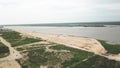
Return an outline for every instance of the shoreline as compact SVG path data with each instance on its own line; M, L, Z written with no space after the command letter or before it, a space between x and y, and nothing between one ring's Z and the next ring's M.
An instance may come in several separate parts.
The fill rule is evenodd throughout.
M21 35L33 38L39 38L47 41L48 42L52 42L58 44L62 44L68 47L69 47L85 51L90 53L90 52L95 55L99 55L100 56L108 59L109 60L119 61L118 62L120 61L120 54L116 54L108 53L109 52L103 45L99 40L91 38L86 37L82 37L69 35L65 35L59 34L61 35L53 34L48 34L36 32L32 32L23 30L17 30L19 29L13 30L12 28L12 30L20 33L20 35ZM15 63L17 67L18 65L18 68L21 68L17 61L15 60L16 59L15 57L16 57L16 55L18 52L15 53L15 52L11 52L11 51L15 51L12 49L11 48L9 42L8 42L1 38L2 42L3 42L7 45L6 46L10 47L11 56L15 59L13 59L11 57L7 57L7 59L10 59L11 59L10 61L8 62L1 63L0 66L1 67L7 66L11 65L12 66L11 64L14 62L14 65ZM16 54L14 55L13 53L14 53ZM16 50L16 51L18 50L14 49ZM12 63L11 61L12 61L13 61Z
M28 36L38 38L42 38L43 40L47 40L47 41L56 43L65 45L66 46L78 49L85 51L94 53L94 54L102 56L108 58L110 60L120 61L120 54L114 54L104 55L107 54L107 51L99 41L95 39L86 37L77 37L79 36L75 37L77 36L64 35L48 34L36 32L27 31L21 30L15 29L17 30L13 30L20 33L26 36Z
M14 31L16 31L26 36L29 36L41 38L48 41L60 44L66 45L66 46L75 48L90 52L100 55L105 54L107 52L104 48L100 43L101 42L99 42L95 39L87 38L83 37L79 37L67 35L63 35L49 34L34 32L27 31L15 29Z
M96 39L100 40L98 39L103 40L104 40L111 44L111 43L116 44L120 44L119 33L119 31L118 33L120 26L119 28L113 27L115 28L110 27L104 28L98 28L100 27L95 28L91 28L83 27L85 28L81 27L71 27L73 28L67 27L59 27L61 28L55 27L56 28L52 27L37 27L33 26L35 27L31 26L27 27L23 26L13 26L7 27L7 26L4 28L14 29L12 30L17 29L18 29L30 31L38 32L42 33L55 34L59 34L70 35L83 37L87 37ZM114 32L111 32L112 31ZM102 34L103 33L105 34Z

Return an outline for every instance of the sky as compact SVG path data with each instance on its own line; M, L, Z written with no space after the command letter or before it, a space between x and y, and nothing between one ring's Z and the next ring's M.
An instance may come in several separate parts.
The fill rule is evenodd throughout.
M60 23L69 22L88 22L105 21L120 21L120 0L0 0L0 24L24 24L41 23Z

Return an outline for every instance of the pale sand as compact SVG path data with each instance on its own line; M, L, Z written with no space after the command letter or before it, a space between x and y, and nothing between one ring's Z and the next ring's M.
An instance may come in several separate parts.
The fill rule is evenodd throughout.
M17 61L13 60L12 61L0 62L0 68L21 68L21 67Z
M101 44L95 39L88 38L76 37L72 36L60 35L48 34L33 32L20 30L16 29L15 31L19 32L27 36L29 36L41 38L48 41L60 44L63 44L67 46L79 49L84 50L89 52L93 52L93 53L101 55L106 53L107 52Z
M107 57L109 59L117 61L120 61L120 54L112 54L108 56L104 56Z

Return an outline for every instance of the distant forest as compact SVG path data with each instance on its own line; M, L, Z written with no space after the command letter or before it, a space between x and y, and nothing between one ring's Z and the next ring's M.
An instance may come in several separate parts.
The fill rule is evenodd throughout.
M7 26L47 26L50 27L48 26L52 27L50 26L55 27L80 27L78 26L87 27L105 27L105 25L120 25L120 22L78 22L74 23L56 23L42 24L23 24L9 25L4 25Z

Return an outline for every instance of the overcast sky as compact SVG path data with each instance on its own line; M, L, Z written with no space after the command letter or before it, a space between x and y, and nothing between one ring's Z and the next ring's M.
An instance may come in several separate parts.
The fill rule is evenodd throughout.
M0 24L17 24L40 23L53 23L70 22L84 22L101 21L120 21L120 0L0 0Z

